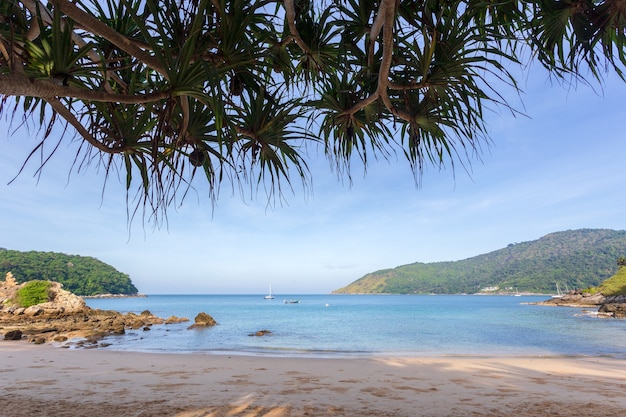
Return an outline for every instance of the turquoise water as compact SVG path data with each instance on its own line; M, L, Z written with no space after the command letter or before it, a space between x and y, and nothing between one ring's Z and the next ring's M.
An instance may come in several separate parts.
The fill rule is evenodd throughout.
M88 305L96 308L139 313L145 309L160 317L178 316L190 318L191 322L179 324L153 326L151 331L135 330L106 340L113 344L106 349L183 353L192 352L241 354L263 354L283 356L399 355L404 356L464 355L603 355L626 358L626 320L601 319L583 314L583 309L529 305L525 303L543 300L547 297L476 296L332 295L298 295L278 296L273 300L264 300L262 295L153 295L145 298L105 299L88 299ZM187 329L199 312L207 312L218 322L217 326L205 329ZM273 333L262 337L251 337L251 333L266 329ZM299 299L299 304L284 304L283 299Z

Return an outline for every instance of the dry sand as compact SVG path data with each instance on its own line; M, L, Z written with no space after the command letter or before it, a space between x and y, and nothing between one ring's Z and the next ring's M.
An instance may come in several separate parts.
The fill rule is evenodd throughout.
M73 350L15 342L1 341L0 346L0 415L4 417L61 416L99 416L252 417L322 416L531 416L606 417L626 415L626 360L594 357L439 357L417 358L285 358L200 354L155 354L98 350Z

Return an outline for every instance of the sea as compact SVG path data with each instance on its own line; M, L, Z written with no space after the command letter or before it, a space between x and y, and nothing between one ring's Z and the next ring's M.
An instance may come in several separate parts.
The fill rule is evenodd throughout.
M532 303L545 300L548 296L418 295L278 295L272 300L267 300L261 295L150 295L144 298L122 298L86 299L91 308L139 313L146 310L159 317L188 317L189 323L154 325L148 329L127 330L126 334L107 338L108 350L150 352L258 355L300 357L393 356L408 357L440 356L444 355L485 356L537 355L542 356L600 356L626 358L626 320L600 318L581 308L539 306ZM188 329L200 311L210 315L219 323L214 327ZM264 336L254 336L260 330L269 330Z

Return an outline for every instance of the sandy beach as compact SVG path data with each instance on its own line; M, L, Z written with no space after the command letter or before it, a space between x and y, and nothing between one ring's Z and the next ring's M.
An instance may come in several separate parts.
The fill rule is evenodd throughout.
M392 416L397 417L434 416L623 416L626 409L626 360L594 357L511 357L341 358L284 358L253 356L198 354L160 354L81 349L65 349L51 346L2 341L0 347L0 415L16 417L49 416L134 416L217 417L222 416L253 417L322 416Z

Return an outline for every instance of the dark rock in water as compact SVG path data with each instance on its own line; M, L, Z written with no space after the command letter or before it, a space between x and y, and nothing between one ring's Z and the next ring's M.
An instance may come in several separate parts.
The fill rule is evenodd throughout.
M4 340L21 340L22 336L22 331L18 330L10 330L12 331L8 331L4 336Z
M216 325L217 323L210 315L204 312L201 312L195 317L193 325L188 328L190 329L200 327L211 327Z
M260 330L255 333L249 334L249 336L256 336L258 337L267 335L273 333L269 330Z
M618 318L626 318L626 304L622 303L608 303L602 305L598 311L598 312L611 317Z
M112 334L121 335L125 334L125 327L122 325L118 326L109 330Z

